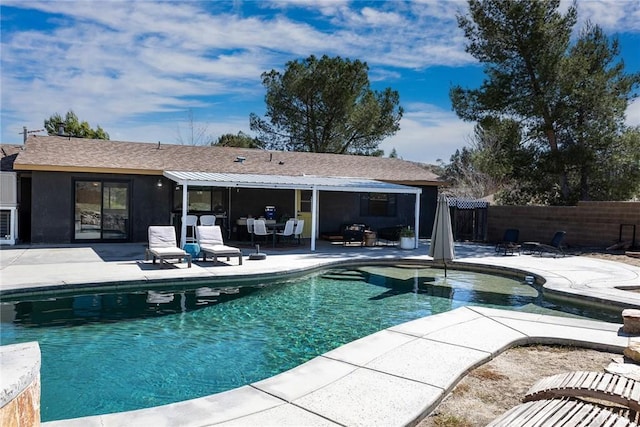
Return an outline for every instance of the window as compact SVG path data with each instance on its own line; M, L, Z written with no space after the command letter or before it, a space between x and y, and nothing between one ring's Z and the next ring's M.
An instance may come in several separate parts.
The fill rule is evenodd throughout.
M74 240L126 240L129 236L129 183L125 182L89 181L76 180L74 184L74 216L75 220L74 233Z
M218 211L222 206L222 190L209 187L188 187L188 212L211 212ZM173 206L174 211L178 211L182 210L182 194L183 190L181 186L176 186L174 191Z
M397 202L395 194L379 193L365 193L361 195L360 206L361 216L396 216L397 212Z
M311 212L312 208L312 191L304 190L300 192L300 212Z

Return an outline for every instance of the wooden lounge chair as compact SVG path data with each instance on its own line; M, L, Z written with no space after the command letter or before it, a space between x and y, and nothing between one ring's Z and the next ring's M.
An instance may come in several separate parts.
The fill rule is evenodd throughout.
M554 257L560 254L563 256L565 255L563 248L564 239L566 234L566 231L557 231L549 244L545 244L538 242L523 242L522 247L523 251L533 254L537 254L541 256L543 252L553 253Z
M221 256L226 256L228 262L231 256L238 256L239 265L242 265L242 253L239 248L227 246L224 243L220 226L215 225L213 226L196 226L196 232L197 242L203 255L203 261L206 261L206 255L212 255L214 264L217 262L217 258Z
M153 258L154 265L159 259L163 268L167 259L177 259L179 260L186 259L188 263L188 268L191 268L191 255L177 246L176 233L174 226L149 226L148 232L149 245L145 252L145 260L149 260L149 256Z
M556 399L532 401L515 406L498 418L487 425L487 427L535 427L550 426L558 427L562 426L619 427L638 427L635 422L608 409L578 400L568 398Z
M640 411L640 382L619 375L601 372L579 371L574 371L543 378L532 386L526 394L523 400L524 402L565 396L597 399L621 405L635 411Z

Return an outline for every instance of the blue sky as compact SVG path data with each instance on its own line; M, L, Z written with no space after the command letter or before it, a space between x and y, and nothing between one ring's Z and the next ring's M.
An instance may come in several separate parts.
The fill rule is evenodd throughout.
M193 128L213 137L241 131L249 134L249 113L264 115L265 107L261 73L272 69L283 70L287 61L325 54L367 61L372 88L380 90L389 87L398 91L405 112L399 133L380 144L387 156L394 147L401 158L434 164L439 158L447 162L456 149L468 145L474 124L460 121L452 111L447 91L454 84L477 88L484 76L476 61L464 51L465 39L456 24L455 14L466 9L466 1L456 0L389 1L297 0L260 2L254 1L57 1L1 0L1 69L1 143L21 143L23 125L30 130L42 129L44 118L73 109L80 119L103 127L113 140L174 143L190 140L189 111L193 112ZM578 30L587 19L601 26L607 34L619 36L627 72L640 71L640 0L580 0ZM627 124L640 125L640 101L636 100L627 111ZM562 2L562 11L571 3Z

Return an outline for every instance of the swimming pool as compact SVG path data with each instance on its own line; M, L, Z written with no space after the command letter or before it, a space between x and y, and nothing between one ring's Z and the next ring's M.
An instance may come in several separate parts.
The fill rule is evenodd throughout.
M129 410L160 405L224 391L280 373L345 343L403 322L469 305L478 305L532 312L549 312L617 321L618 312L604 313L600 309L556 304L543 298L536 288L520 281L498 276L451 270L445 280L442 270L405 265L389 266L369 266L344 269L331 269L294 280L257 283L241 287L226 286L166 287L159 289L26 300L3 303L0 342L6 344L38 340L42 353L42 420L46 421Z

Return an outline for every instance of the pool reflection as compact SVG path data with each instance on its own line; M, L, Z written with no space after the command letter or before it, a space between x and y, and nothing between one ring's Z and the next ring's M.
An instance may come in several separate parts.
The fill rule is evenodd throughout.
M161 316L201 309L208 306L225 303L250 294L259 288L253 287L233 287L217 288L202 287L178 292L149 290L126 293L114 293L83 295L31 301L25 301L1 304L3 311L14 312L13 322L26 327L53 327L82 325L87 323L108 322Z

